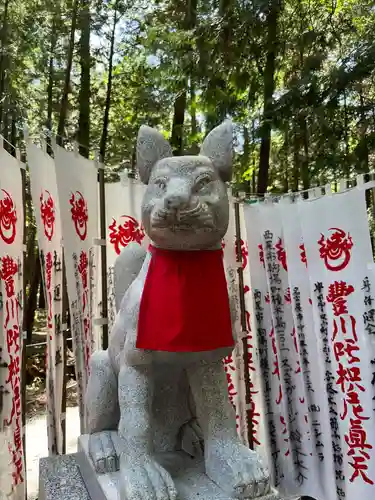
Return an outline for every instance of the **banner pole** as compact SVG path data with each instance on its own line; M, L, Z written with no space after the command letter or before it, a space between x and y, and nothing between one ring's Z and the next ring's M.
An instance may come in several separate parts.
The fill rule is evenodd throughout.
M238 275L239 293L240 311L240 315L242 332L247 332L246 311L245 304L243 271L242 262L241 239L240 216L239 204L236 200L234 203L235 220L236 242L236 258L238 263L240 264L237 269ZM254 449L253 434L253 408L250 384L251 383L249 369L249 357L247 339L247 335L242 338L243 346L244 379L245 386L246 412L247 428L248 440L250 449Z
M23 206L23 260L22 267L23 279L22 302L22 332L20 342L22 346L21 371L21 395L23 442L24 466L25 499L27 500L27 477L26 454L26 373L26 351L27 337L25 328L26 314L25 316L26 304L26 282L24 273L26 264L26 245L27 241L26 234L26 219L27 215L26 202L26 157L18 158L20 163Z
M68 299L66 275L66 269L64 257L64 249L62 245L61 257L62 283L62 314L60 326L61 330L61 335L63 335L63 380L62 389L61 412L62 445L62 454L66 455L66 418L67 396L67 356L68 352L67 345L68 319Z
M102 291L102 319L108 320L108 302L107 279L107 252L106 243L102 244L106 241L106 221L105 198L105 181L104 170L105 166L101 162L100 156L98 164L99 166L98 176L99 186L99 199L100 221L100 237L102 241L101 248L101 269ZM102 348L107 350L108 344L108 321L105 321L102 326Z

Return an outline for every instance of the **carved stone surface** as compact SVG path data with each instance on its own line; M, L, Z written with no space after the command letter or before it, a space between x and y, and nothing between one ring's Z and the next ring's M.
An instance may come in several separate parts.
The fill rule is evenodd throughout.
M195 500L199 498L203 500L229 500L229 497L223 493L221 489L209 479L205 473L204 461L203 457L195 459L183 452L158 453L157 458L158 462L167 470L172 477L178 493L178 500ZM98 480L107 499L111 499L120 500L120 491L121 475L120 471L115 471L98 475ZM89 435L79 437L79 449L85 453L94 471L94 464L90 458L89 447ZM260 500L283 500L277 492L273 492L259 499ZM110 434L117 450L119 443L118 438L115 431ZM298 500L298 498L293 498L292 500Z
M136 349L137 326L141 297L152 255L129 245L123 252L116 264L116 303L121 305L110 337L109 350L95 353L91 360L91 371L87 392L89 448L97 473L120 469L118 490L122 500L176 500L178 485L160 461L160 453L175 452L184 449L197 459L202 454L203 442L205 470L217 492L212 498L256 498L270 492L270 475L257 454L241 443L236 431L234 411L228 399L227 383L221 360L232 349L228 348L204 352L190 352L178 353ZM137 160L140 177L147 187L142 205L142 222L146 232L154 246L174 251L184 250L193 251L219 249L228 226L229 204L225 182L231 178L232 144L232 127L228 121L210 132L204 142L199 156L185 156L173 158L170 145L158 131L141 126L138 139ZM108 431L117 429L119 438L116 447Z
M40 462L39 480L40 484L38 500L104 500L109 499L120 500L120 472L101 474L95 474L93 464L89 462L84 452L69 455L43 458ZM179 500L231 500L213 483L207 477L202 471L203 467L202 459L191 460L188 456L185 460L178 452L165 457L158 457L165 467L171 474L177 487ZM258 500L301 500L300 497L281 497L272 493ZM87 451L88 443L88 436L84 436L79 439L82 447L85 443Z
M105 500L105 497L95 477L92 473L92 469L88 469L91 474L86 474L81 469L80 464L85 462L81 459L86 457L82 454L73 454L69 455L50 457L41 459L39 463L39 491L38 500L89 500L94 497L97 500ZM90 488L90 480L94 487ZM85 476L87 481L83 480Z

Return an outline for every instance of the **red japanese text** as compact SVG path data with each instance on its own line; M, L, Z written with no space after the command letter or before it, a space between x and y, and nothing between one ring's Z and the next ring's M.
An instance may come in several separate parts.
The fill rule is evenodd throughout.
M369 417L365 415L361 400L361 396L365 391L361 375L360 364L360 351L356 327L357 322L355 317L350 313L347 298L356 291L353 286L343 281L335 281L328 287L327 302L332 304L334 317L332 338L333 346L333 354L337 363L336 378L335 382L337 387L343 395L343 410L340 416L342 421L349 420L349 429L344 438L348 448L347 455L353 472L348 481L353 482L358 479L373 486L373 480L369 477L368 464L370 457L368 451L374 447L367 440L367 434L362 422L369 420Z
M3 420L4 425L12 428L13 432L13 438L9 445L9 450L12 460L13 469L12 474L13 486L16 486L24 481L23 474L23 454L21 425L21 398L20 365L21 361L20 354L20 337L19 324L18 301L15 283L15 277L18 272L18 264L11 256L6 256L1 259L0 278L4 282L5 286L6 295L4 303L3 328L6 333L6 343L9 360L7 368L8 372L5 382L10 388L9 392L12 394L12 404L9 416Z

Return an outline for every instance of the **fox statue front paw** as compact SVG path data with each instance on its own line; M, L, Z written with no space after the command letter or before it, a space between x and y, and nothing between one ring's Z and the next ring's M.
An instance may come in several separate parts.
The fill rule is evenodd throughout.
M98 474L102 474L114 472L118 470L119 466L118 458L116 448L112 439L110 430L96 433L89 435L89 453L95 469Z
M269 494L271 489L270 482L270 475L268 469L263 464L257 453L251 450L239 442L221 441L207 445L206 464L206 473L220 488L232 497L240 499L253 499L264 496Z
M176 500L177 496L177 492L170 474L162 467L150 456L135 457L122 455L120 460L121 482L121 500Z

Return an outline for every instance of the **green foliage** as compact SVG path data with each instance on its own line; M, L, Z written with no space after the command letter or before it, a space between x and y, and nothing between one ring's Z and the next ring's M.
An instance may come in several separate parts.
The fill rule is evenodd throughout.
M277 192L305 188L323 182L334 182L341 177L374 169L375 158L375 9L371 0L269 0L242 1L234 0L91 0L91 79L90 112L90 144L97 150L101 141L110 67L109 58L112 28L115 23L114 55L112 61L112 92L110 98L106 160L109 178L122 167L134 167L134 146L138 128L143 123L158 127L167 137L171 137L178 98L187 95L179 109L185 116L182 128L184 150L193 150L210 129L227 116L234 120L237 135L234 183L249 192L256 190L259 165L265 165L260 151L269 125L271 129L271 146L268 154L268 189ZM48 106L48 84L52 76L52 129L56 133L66 69L73 1L7 0L0 11L1 21L0 107L3 134L12 141L12 122L16 126L18 140L27 121L32 134L46 127ZM71 138L76 137L79 115L80 65L78 45L81 33L77 25L65 134ZM271 75L275 86L272 103L265 107L265 87ZM270 54L275 56L272 74L268 65Z

